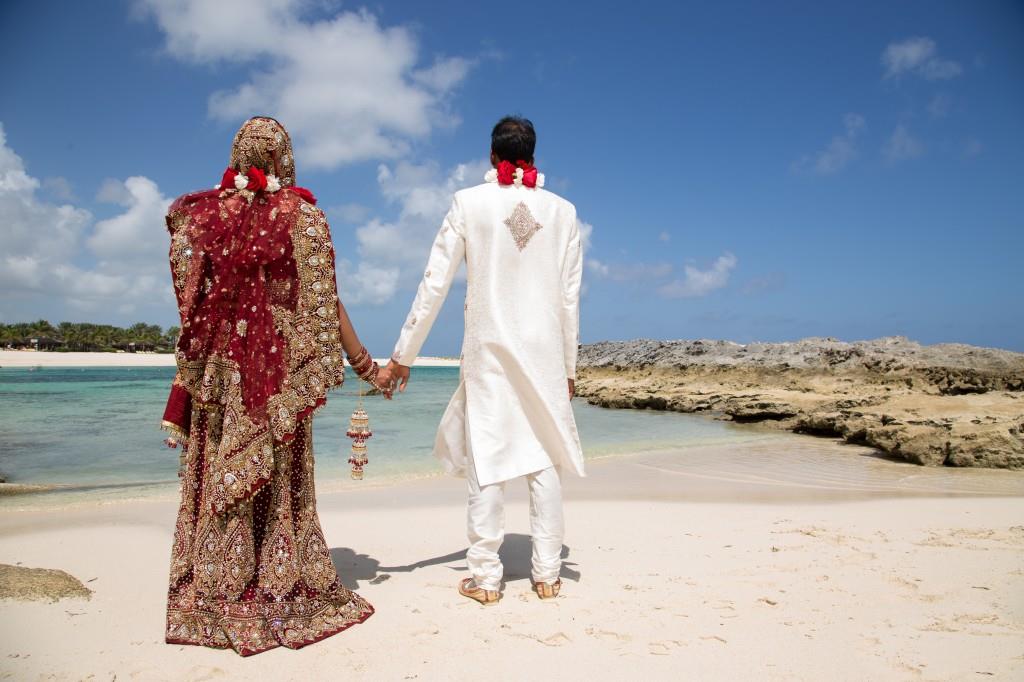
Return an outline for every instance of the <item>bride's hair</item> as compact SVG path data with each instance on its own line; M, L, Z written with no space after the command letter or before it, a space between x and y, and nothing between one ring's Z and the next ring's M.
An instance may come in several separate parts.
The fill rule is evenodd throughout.
M491 150L500 160L508 161L513 163L520 160L532 163L536 144L536 134L532 122L528 119L517 116L505 116L493 127Z

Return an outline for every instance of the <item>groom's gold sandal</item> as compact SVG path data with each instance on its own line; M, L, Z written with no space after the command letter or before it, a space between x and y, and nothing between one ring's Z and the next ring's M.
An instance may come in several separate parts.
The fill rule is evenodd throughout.
M470 577L462 580L457 587L460 594L468 598L472 599L485 606L490 606L498 603L500 599L500 591L485 590L476 585L474 578Z
M558 596L561 585L561 581L559 577L554 583L549 583L530 581L532 582L533 590L541 600L552 599Z

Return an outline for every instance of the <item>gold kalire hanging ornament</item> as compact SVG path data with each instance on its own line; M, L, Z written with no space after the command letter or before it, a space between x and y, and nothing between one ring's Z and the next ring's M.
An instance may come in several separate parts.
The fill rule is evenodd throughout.
M366 440L373 436L369 426L369 417L363 408L360 395L360 403L350 417L350 425L346 435L353 439L351 450L351 455L348 461L351 465L351 478L357 480L363 479L363 468L368 462Z
M359 352L353 356L349 356L349 362L359 378L358 404L356 410L351 414L349 428L345 435L353 439L350 457L348 461L351 465L351 479L362 480L364 466L368 463L366 442L372 435L369 426L369 418L363 407L363 397L364 393L363 380L375 386L375 381L379 368L365 347L361 347Z

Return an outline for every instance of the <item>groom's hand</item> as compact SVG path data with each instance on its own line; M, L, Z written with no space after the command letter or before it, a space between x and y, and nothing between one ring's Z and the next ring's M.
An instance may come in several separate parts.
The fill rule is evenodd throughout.
M574 379L567 379L568 385L568 392L570 400L574 398L575 394L575 383Z
M404 392L410 377L410 367L399 364L393 360L389 362L388 369L390 369L393 380L397 385L399 392Z
M399 364L393 360L379 372L377 379L378 384L383 388L388 389L384 396L388 399L392 399L392 392L397 381L400 393L404 391L410 377L410 368Z

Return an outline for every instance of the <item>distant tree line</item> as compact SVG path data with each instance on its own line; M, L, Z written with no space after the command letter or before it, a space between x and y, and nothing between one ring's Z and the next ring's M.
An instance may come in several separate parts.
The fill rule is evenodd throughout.
M99 324L62 322L55 326L44 319L33 322L6 324L0 322L0 347L14 349L30 349L52 351L92 351L107 352L126 351L173 352L180 330L176 325L163 330L160 326L137 323L127 328Z

